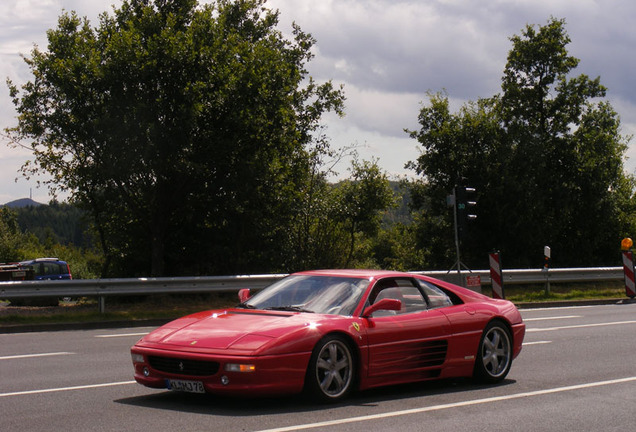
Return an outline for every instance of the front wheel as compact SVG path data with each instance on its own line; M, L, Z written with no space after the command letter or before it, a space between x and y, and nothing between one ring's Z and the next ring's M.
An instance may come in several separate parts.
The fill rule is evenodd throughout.
M335 402L347 396L353 387L355 372L355 367L354 358L351 348L345 339L337 335L333 335L323 338L314 348L307 372L306 385L308 390L313 397L322 402Z
M478 354L476 359L474 371L474 376L478 381L488 383L497 383L504 379L507 375L510 369L512 361L512 346L510 332L502 322L494 321L488 324L484 330L480 341Z

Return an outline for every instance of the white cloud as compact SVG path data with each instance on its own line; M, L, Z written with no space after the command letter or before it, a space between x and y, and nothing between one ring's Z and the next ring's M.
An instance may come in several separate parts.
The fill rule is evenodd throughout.
M636 43L636 30L631 22L636 13L636 3L626 0L593 1L541 0L494 1L444 0L433 1L357 0L304 1L292 0L270 0L267 4L281 12L281 28L286 29L294 21L317 39L317 56L310 66L311 73L318 79L332 79L344 83L347 96L347 118L343 121L347 126L334 128L335 121L330 121L330 131L337 131L336 136L352 138L358 132L365 142L387 141L399 137L403 127L412 127L419 111L416 102L426 100L426 92L447 90L455 108L467 101L500 93L500 81L511 44L508 38L521 32L527 24L543 25L552 17L566 19L566 29L572 40L568 50L582 60L576 72L601 77L601 82L609 88L608 97L621 116L625 134L631 133L636 123L636 91L631 75L636 66L636 57L632 52ZM396 159L404 156L404 164L415 153L410 149L404 155L378 147L376 151L382 166L397 168ZM636 165L636 145L631 144L625 169L631 172Z
M483 0L268 0L267 7L280 10L280 29L290 35L293 20L317 39L316 56L309 66L310 73L319 81L331 79L344 84L347 97L345 119L327 115L328 134L334 146L361 144L361 158L378 157L381 166L391 174L413 174L403 169L404 164L418 156L417 143L403 132L403 128L416 128L420 102L427 100L426 93L446 90L455 109L467 101L500 93L500 81L510 46L510 37L521 32L527 24L543 25L552 17L565 19L567 31L572 40L568 51L582 61L575 72L601 77L601 82L608 87L608 98L621 117L624 134L636 133L636 90L632 76L636 66L636 28L632 22L636 12L636 2L629 0ZM3 2L3 13L0 17L0 74L21 83L29 77L18 52L28 54L33 44L46 45L46 29L54 27L62 10L75 10L95 23L99 13L112 10L111 4L120 5L120 0L14 0ZM0 91L0 126L5 127L13 123L14 112L6 88ZM4 147L0 160L0 172L16 174L21 156ZM7 197L19 197L25 194L2 177L0 187L0 202ZM632 173L636 166L636 144L631 145L626 169Z

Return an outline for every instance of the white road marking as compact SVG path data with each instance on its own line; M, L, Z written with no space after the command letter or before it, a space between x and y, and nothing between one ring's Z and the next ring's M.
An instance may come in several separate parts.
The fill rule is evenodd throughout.
M4 397L24 395L39 394L68 391L88 389L108 387L114 386L134 384L137 382L133 380L134 381L129 381L108 383L88 385L68 387L47 389L34 390L14 392L4 393L0 393L0 397Z
M120 337L139 336L143 336L148 334L148 332L142 332L138 333L116 334L100 335L94 336L97 338L111 338Z
M585 305L583 306L564 306L558 307L536 308L530 308L521 310L522 314L526 312L539 311L551 311L569 309L585 309L597 307L598 306L590 305Z
M347 418L336 420L277 428L258 431L259 432L288 432L300 430L313 429L374 420L417 414L476 405L533 397L557 393L579 390L596 387L619 384L636 381L636 376L619 379L584 384L527 392L508 395L439 405L385 413L372 415Z
M51 352L53 353L48 353L28 354L8 356L2 356L1 355L0 360L5 360L18 359L31 358L51 356L70 355L72 355L76 353L68 352Z
M556 327L542 328L536 328L526 329L526 333L553 331L572 329L585 328L595 327L610 326L632 324L636 324L636 321L633 320L629 321L622 321L603 323L587 324L567 326Z
M562 316L552 317L532 318L528 318L524 319L524 322L538 321L551 320L557 320L566 319L579 318L582 316L578 315L572 315L568 316Z
M523 346L536 345L545 344L549 344L553 342L551 341L536 341L534 342L526 342L522 344Z

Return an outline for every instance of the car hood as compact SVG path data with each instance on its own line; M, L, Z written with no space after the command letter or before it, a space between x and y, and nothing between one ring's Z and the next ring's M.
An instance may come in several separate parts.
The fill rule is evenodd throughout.
M256 350L272 340L309 328L316 322L317 318L314 314L237 309L203 312L178 319L163 326L144 337L141 342L180 347L188 347L192 349L219 349Z

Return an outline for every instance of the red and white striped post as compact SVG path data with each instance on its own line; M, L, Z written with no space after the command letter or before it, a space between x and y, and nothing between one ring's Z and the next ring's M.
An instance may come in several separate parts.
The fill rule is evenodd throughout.
M629 238L624 238L621 243L623 265L624 271L624 275L626 295L631 298L636 297L636 288L634 266L634 262L633 253L630 248L633 246L633 241Z
M623 262L624 274L626 295L631 298L636 297L636 286L635 281L634 268L633 253L630 251L622 251Z
M489 254L490 271L490 275L492 288L492 294L493 298L501 299L505 299L503 284L502 270L501 265L500 256L499 252L494 252Z

